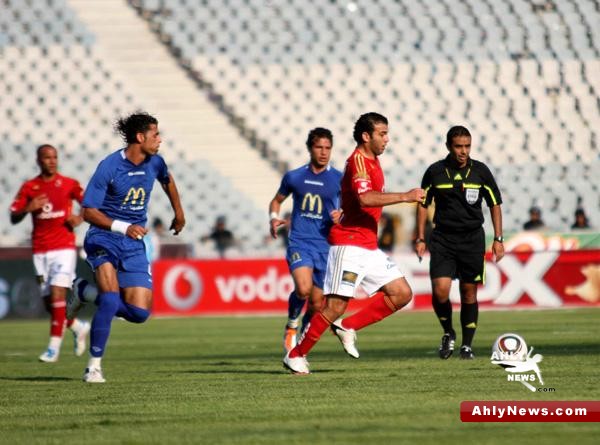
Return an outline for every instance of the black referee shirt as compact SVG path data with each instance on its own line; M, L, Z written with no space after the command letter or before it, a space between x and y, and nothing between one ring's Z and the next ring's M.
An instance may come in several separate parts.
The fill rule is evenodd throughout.
M481 202L484 197L488 208L502 203L501 195L494 178L489 169L485 164L477 160L469 159L466 166L462 169L457 167L456 163L449 155L444 159L429 166L423 177L421 185L426 194L423 204L427 208L435 199L435 211L433 220L436 230L449 233L457 233L471 231L481 227L484 221Z

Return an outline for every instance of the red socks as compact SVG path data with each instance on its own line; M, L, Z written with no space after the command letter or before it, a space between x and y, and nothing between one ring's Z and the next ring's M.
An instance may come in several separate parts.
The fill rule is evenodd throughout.
M332 322L330 321L320 312L313 315L303 335L295 348L290 351L290 358L306 356L311 349L318 341L322 335L328 328Z
M377 322L389 316L398 310L392 302L382 293L378 293L372 297L370 304L354 314L344 319L342 324L345 329L353 329L357 331L367 326Z
M62 338L64 330L66 318L66 303L63 301L59 301L55 302L50 302L51 325L50 330L50 337L58 337Z

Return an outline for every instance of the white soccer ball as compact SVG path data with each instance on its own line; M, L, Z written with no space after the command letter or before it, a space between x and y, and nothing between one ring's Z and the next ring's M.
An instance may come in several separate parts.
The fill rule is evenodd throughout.
M514 333L506 333L499 336L494 343L492 350L492 355L491 360L500 361L523 361L527 358L528 350L527 344L522 336Z

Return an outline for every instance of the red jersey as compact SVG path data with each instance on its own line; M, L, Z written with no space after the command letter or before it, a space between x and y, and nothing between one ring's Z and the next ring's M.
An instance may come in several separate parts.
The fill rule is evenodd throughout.
M377 233L378 223L382 213L382 207L361 207L358 198L360 194L373 190L380 192L384 192L384 175L378 159L368 159L356 149L347 160L341 186L341 193L343 216L341 222L332 226L328 239L331 245L351 245L373 250L378 248L377 239Z
M25 182L21 187L10 208L10 212L22 211L34 197L46 194L49 203L32 213L33 228L32 233L32 245L33 253L41 253L53 250L75 248L75 235L72 229L66 224L66 219L72 214L72 201L76 200L81 203L83 196L83 190L78 181L61 175L57 173L52 180L48 181L43 180L41 175Z

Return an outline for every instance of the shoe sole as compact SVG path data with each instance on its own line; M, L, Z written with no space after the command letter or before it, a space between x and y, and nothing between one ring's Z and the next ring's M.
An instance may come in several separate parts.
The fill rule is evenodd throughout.
M282 362L284 368L290 371L292 374L297 375L306 375L310 374L310 370L309 372L300 372L293 369L287 364L284 362Z

